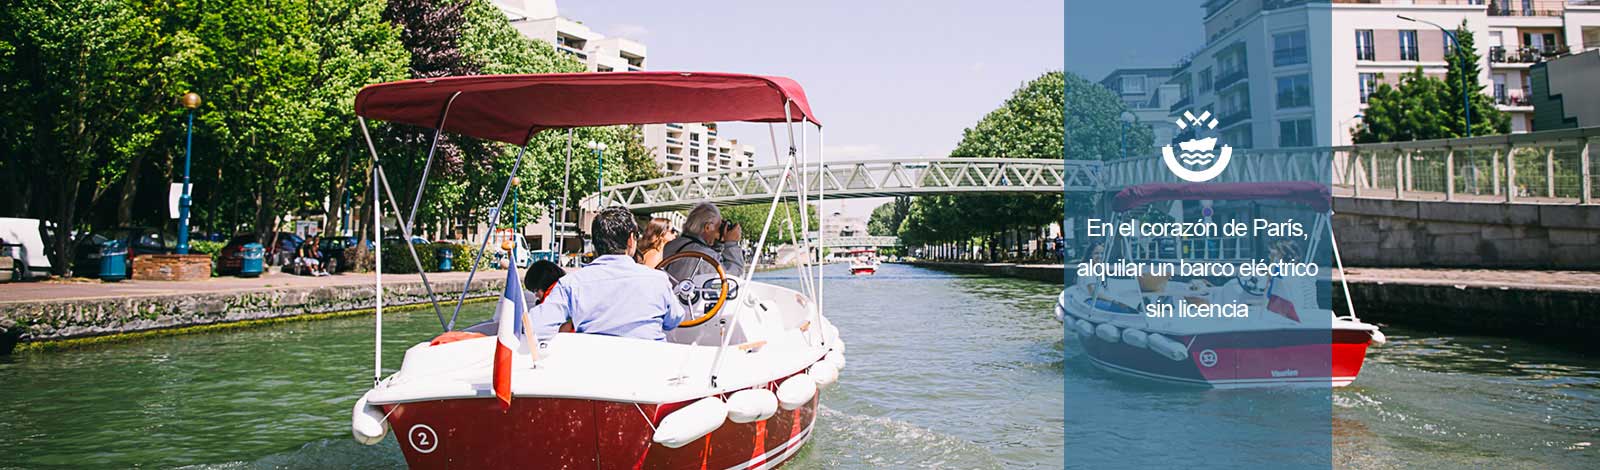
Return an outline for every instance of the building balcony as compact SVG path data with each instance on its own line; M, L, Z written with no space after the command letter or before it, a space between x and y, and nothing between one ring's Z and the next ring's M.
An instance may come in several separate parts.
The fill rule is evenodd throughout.
M680 139L672 138L669 137L664 140L669 144L678 145L682 145L682 141Z
M1247 121L1251 118L1251 111L1249 107L1245 107L1227 114L1219 113L1218 120L1218 129L1223 129Z
M1233 84L1241 81L1247 77L1248 73L1247 69L1241 68L1242 69L1221 74L1216 78L1213 85L1214 89L1221 90Z
M682 129L683 127L681 123L668 123L664 125L669 128L678 129Z
M1513 2L1502 1L1491 2L1487 12L1489 16L1504 17L1561 17L1564 13L1563 8L1551 8L1546 5L1539 5L1546 2L1531 2L1535 4L1526 8Z
M1175 113L1190 106L1193 101L1192 97L1184 97L1176 102L1169 108L1169 112Z

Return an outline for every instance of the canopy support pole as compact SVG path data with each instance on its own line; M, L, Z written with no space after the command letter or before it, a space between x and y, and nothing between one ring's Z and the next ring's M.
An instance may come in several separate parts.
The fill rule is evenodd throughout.
M488 242L493 235L503 210L503 206L511 189L513 181L520 172L520 167L525 157L527 148L532 139L534 131L530 129L528 140L520 149L512 170L491 215L491 219L478 252L463 288L460 296L445 330L453 330L453 326L463 305L473 279L484 257Z
M825 231L821 228L826 227L828 212L824 209L825 189L830 174L826 172L825 161L825 148L824 132L820 124L817 128L818 142L818 169L819 179L817 199L819 211L818 229L818 260L816 282L816 295L815 302L819 313L823 308L823 299L824 295L823 283L825 276L826 258L823 252L827 247ZM821 335L823 344L825 347L827 338L825 330ZM823 325L817 325L819 328Z
M373 163L375 203L374 210L381 227L382 198L378 196L380 182L384 192L388 194L389 199L404 237L404 241L416 265L423 284L442 327L449 330L444 321L442 313L420 260L411 241L410 230L408 225L399 219L402 215L388 183L381 165L381 161L372 143L364 118L359 118L358 122L366 139ZM374 240L374 244L381 256L381 245L384 241L380 237ZM378 273L381 278L381 263Z
M569 204L569 191L571 171L571 162L574 133L573 128L567 128L567 145L565 158L562 203L560 217L557 228L561 229L562 225L567 223L567 216ZM565 231L561 231L561 242L558 253L564 254L565 240ZM558 255L556 260L560 261L560 255Z
M374 366L373 385L375 389L381 382L382 376L382 350L383 302L384 292L382 279L381 244L382 235L380 194L379 192L376 154L374 150L372 179L373 205L373 225L375 272L375 309ZM369 148L373 148L370 135L366 130L365 122L363 117L358 116L358 120Z
M1354 300L1350 293L1348 278L1338 248L1331 222L1331 212L1330 212L1328 225L1330 244L1341 278L1341 284L1347 305L1347 310L1351 318L1349 319L1358 321L1354 307Z
M409 216L404 223L407 229L413 228L422 197L431 168L431 162L441 138L449 111L455 99L461 95L462 91L456 91L447 101L441 113L428 153Z

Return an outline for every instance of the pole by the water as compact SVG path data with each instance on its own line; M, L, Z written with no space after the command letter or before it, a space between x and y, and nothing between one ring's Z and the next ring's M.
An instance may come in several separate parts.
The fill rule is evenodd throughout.
M189 228L188 224L191 204L190 192L191 182L190 178L193 118L194 112L192 108L188 112L188 121L186 127L186 143L185 150L183 183L179 200L180 212L179 230L176 250L176 254L189 254L189 242L188 238Z
M382 315L384 291L382 281L382 257L381 253L382 235L382 228L381 219L382 215L379 182L379 168L376 160L374 160L372 173L373 201L373 219L375 275L375 340L374 359L375 363L374 378L374 385L381 381L382 373Z

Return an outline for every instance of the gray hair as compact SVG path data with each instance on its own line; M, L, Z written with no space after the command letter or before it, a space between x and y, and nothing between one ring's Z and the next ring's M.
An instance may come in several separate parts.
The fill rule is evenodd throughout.
M701 234L701 232L707 224L720 224L723 219L719 209L715 206L707 202L702 202L695 205L688 214L684 223L684 232L694 234L698 238Z

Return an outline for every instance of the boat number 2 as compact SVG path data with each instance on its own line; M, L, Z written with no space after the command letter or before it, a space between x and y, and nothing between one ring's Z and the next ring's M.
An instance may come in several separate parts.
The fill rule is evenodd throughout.
M424 424L417 424L412 427L408 433L411 446L418 452L425 454L433 452L437 448L438 440L436 433L432 428Z
M1217 355L1215 351L1211 349L1206 349L1201 351L1198 357L1200 363L1207 368L1214 366L1217 362Z

